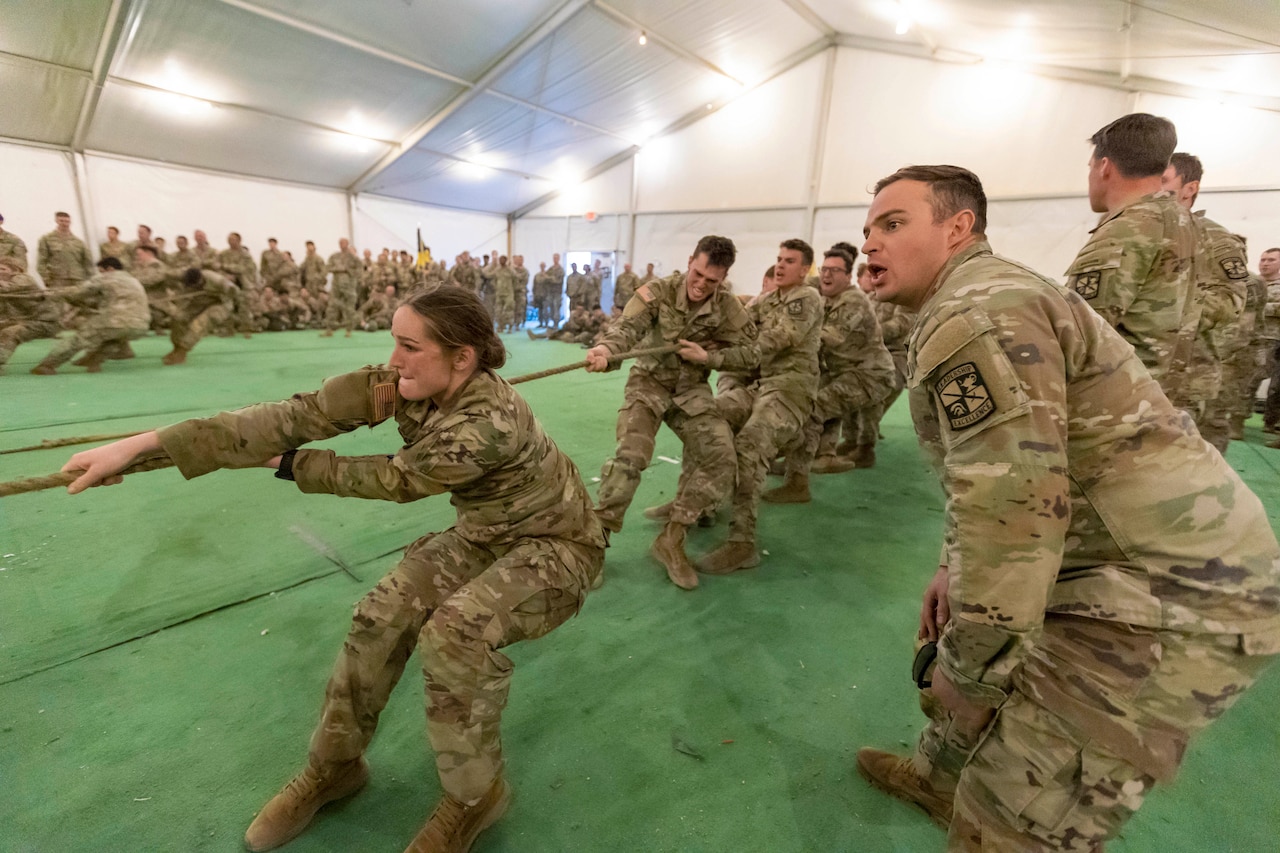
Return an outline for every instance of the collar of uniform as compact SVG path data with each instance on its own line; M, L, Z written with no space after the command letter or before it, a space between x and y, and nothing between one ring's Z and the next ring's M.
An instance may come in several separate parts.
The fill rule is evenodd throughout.
M938 296L943 289L946 282L961 265L974 258L981 255L992 255L992 248L986 239L979 239L972 244L949 259L930 286L927 297L920 310L922 316L928 313L926 309Z
M1120 216L1123 212L1136 205L1160 199L1170 199L1174 198L1172 191L1163 190L1141 196L1114 210L1102 215L1097 225L1088 233L1092 234L1107 223Z

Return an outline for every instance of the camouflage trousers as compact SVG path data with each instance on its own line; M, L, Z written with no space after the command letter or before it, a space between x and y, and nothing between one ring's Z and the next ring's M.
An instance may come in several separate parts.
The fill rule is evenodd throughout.
M55 323L30 322L22 321L7 325L0 329L0 368L6 364L18 346L23 343L39 339L56 337L60 329Z
M643 472L652 460L658 428L665 422L684 444L683 458L670 520L689 526L694 524L703 513L717 508L728 496L733 486L736 467L733 435L728 424L716 411L709 387L705 388L705 413L690 415L678 406L667 389L648 375L633 370L629 375L616 427L617 444L614 457L603 464L595 514L610 531L621 531L625 513L633 499Z
M350 331L354 328L356 321L356 295L354 291L345 289L341 290L335 288L331 293L324 320L326 330L333 331L343 327Z
M170 340L175 349L190 351L209 331L210 327L229 319L233 313L226 305L213 305L190 318L180 316L175 318L170 331Z
M522 288L517 288L514 299L514 308L515 324L518 326L523 326L527 320L528 306L528 299L527 292Z
M1248 345L1223 364L1223 387L1219 399L1222 403L1229 424L1236 428L1242 429L1245 422L1253 413L1255 391L1262 380L1266 362L1266 352L1262 346Z
M820 448L829 454L834 451L835 437L843 421L871 405L876 405L892 392L892 386L878 382L875 377L864 377L852 371L832 377L824 376L825 382L819 389L812 414L797 439L787 451L787 475L807 474L812 463L820 453Z
M123 348L127 342L147 335L148 329L122 328L105 328L90 326L79 330L70 338L59 341L50 351L42 362L43 366L56 367L68 361L82 350L91 356L102 351L109 354Z
M1191 737L1223 714L1256 679L1270 658L1245 654L1237 635L1189 635L1049 614L1041 637L991 724L976 736L956 730L947 711L926 689L920 701L929 719L912 760L915 770L940 792L955 792L955 815L948 835L948 850L968 853L1066 851L1093 851L1117 833L1157 783L1172 779Z
M553 286L553 289L549 291L547 297L548 315L551 326L559 326L563 318L563 292Z
M874 448L879 439L879 427L884 415L894 404L905 388L906 380L906 353L893 352L895 371L894 383L890 392L884 400L858 409L844 417L842 421L842 432L844 440L857 446L867 446Z
M374 734L381 713L416 646L425 675L427 730L444 792L467 803L484 795L503 768L500 726L514 664L498 650L517 642L543 636L577 613L603 564L603 550L561 539L529 537L500 552L478 545L450 530L420 539L408 548L402 561L356 605L351 626L327 686L320 720L310 742L310 761L315 765L351 761L364 753Z
M493 317L496 324L500 327L504 327L514 325L516 320L514 298L512 294L505 292L495 293L495 307Z
M717 398L717 405L735 434L734 443L737 460L737 481L733 496L733 507L728 542L755 542L759 503L769 465L784 447L788 447L796 441L809 417L799 415L795 401L775 391L760 394L756 388L735 388Z

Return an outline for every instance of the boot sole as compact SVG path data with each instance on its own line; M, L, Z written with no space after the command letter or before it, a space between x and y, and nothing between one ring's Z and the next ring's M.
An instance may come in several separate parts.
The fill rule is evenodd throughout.
M886 784L882 782L867 769L859 758L856 762L856 767L859 774L864 780L874 788L902 802L914 807L925 814L937 826L944 830L949 829L952 817L950 813L941 813L919 801L906 795L900 790Z

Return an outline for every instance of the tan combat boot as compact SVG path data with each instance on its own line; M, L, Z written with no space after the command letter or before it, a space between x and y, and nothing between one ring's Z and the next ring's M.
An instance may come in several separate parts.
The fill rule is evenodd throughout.
M674 499L660 505L646 508L643 512L644 517L651 520L661 521L665 522L669 520L674 507Z
M811 498L809 486L809 476L805 473L788 473L784 482L781 486L764 491L762 495L763 500L773 503L806 503L811 502Z
M173 350L162 358L163 365L176 365L183 364L186 360L188 350L175 346Z
M504 815L510 805L511 789L500 775L480 801L472 805L465 804L445 794L424 827L406 849L404 853L467 853L478 835Z
M870 748L863 748L858 751L856 761L859 774L874 787L896 798L922 809L937 825L945 829L951 824L953 811L953 795L937 792L930 783L917 775L910 759L887 752Z
M686 590L696 589L699 583L696 572L685 551L685 526L675 522L668 522L662 532L652 544L650 550L651 555L665 566L668 577L676 586Z
M320 333L319 337L332 337L334 333L333 330L326 330Z
M854 469L855 464L852 459L836 455L827 455L816 458L809 469L811 474L828 474L843 473Z
M760 559L754 542L728 541L723 545L699 559L696 564L698 571L709 574L724 575L742 569L751 568L759 565Z
M31 369L30 373L37 375L55 375L57 371L54 366L43 361L35 367Z
M244 841L249 851L264 851L273 849L287 843L301 833L309 824L318 810L326 804L356 793L368 782L369 767L362 757L355 761L318 768L310 764L265 805L247 830Z
M858 445L849 457L853 463L853 468L867 468L874 467L876 460L874 445Z

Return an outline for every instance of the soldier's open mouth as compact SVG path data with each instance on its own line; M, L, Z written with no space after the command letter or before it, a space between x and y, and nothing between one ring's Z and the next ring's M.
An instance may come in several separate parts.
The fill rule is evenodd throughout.
M885 274L887 272L887 268L881 265L875 264L868 264L868 272L870 276L872 284L876 285L882 282Z

